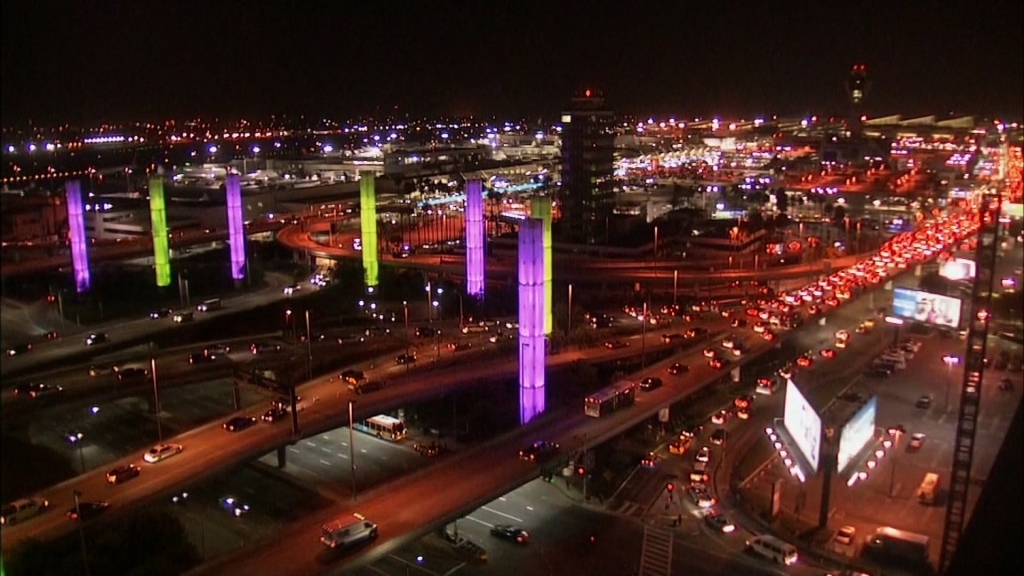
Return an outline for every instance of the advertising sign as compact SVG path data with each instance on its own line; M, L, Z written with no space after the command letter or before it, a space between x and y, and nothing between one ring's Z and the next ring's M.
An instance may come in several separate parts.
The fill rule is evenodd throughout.
M899 317L925 323L953 328L958 328L960 323L961 303L960 299L910 289L897 287L893 293L893 303L892 312Z
M844 472L854 458L874 436L877 407L877 397L872 396L868 401L843 427L840 436L837 463L837 469L840 474Z
M783 422L786 429L810 465L812 474L817 471L819 461L822 425L820 416L813 409L798 389L792 380L787 380Z
M942 264L939 272L941 276L955 281L975 278L976 274L976 263L972 260L960 258L952 258Z

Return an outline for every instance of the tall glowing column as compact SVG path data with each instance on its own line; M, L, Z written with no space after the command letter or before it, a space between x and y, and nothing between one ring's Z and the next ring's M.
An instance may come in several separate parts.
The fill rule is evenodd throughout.
M379 268L378 257L375 189L375 175L370 172L364 172L360 179L360 210L362 257L364 272L364 279L367 292L375 292L378 284L378 272Z
M89 289L90 281L90 275L87 251L87 240L84 227L84 216L81 191L81 185L79 181L67 181L66 186L67 207L72 260L77 292L82 293Z
M552 303L553 299L552 294L553 263L552 258L552 232L551 228L552 218L552 205L550 196L534 195L531 200L531 217L542 220L543 226L543 242L544 274L543 278L544 286L544 333L549 336L553 329Z
M157 286L162 287L170 286L171 280L168 231L166 220L166 210L163 183L162 177L150 178L149 185L151 220L151 228L153 239L154 257L156 273Z
M545 409L545 352L543 292L544 261L543 256L543 221L527 217L520 225L518 233L519 327L519 366L521 423L526 424Z
M240 176L236 174L228 174L226 181L226 197L227 217L229 236L231 273L232 278L237 281L244 279L246 263L244 223L242 209L240 182Z
M483 297L484 293L484 228L482 190L482 182L478 179L473 179L466 182L466 199L465 230L467 294L479 298Z

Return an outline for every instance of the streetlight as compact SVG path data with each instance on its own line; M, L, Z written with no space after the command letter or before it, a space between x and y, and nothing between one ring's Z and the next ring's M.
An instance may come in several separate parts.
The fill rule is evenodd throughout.
M425 288L426 293L427 307L428 321L430 321L432 312L431 304L432 288L432 284L429 280Z
M80 458L80 464L83 475L86 470L85 468L83 446L83 434L78 431L73 431L68 433L67 438L70 443L74 445L77 445Z
M406 353L407 355L409 352L409 325L408 302L404 300L403 301L404 322L405 326L405 339L407 344Z
M954 365L958 365L961 360L958 356L952 355L944 355L942 358L943 362L947 365L947 373L948 377L944 411L948 411L950 399L950 391L953 383L952 376L952 369Z
M356 467L354 457L354 435L353 431L354 427L354 420L353 413L354 401L349 399L348 406L349 430L350 466L352 481L352 497L354 502L357 497L357 489L355 473Z
M290 309L286 309L285 314L286 326L285 333L285 337L288 337L288 332L291 331L291 318L292 312Z
M658 256L658 226L654 226L654 259L657 260Z
M573 285L570 282L568 285L568 308L567 331L566 330L567 336L571 335L572 304Z
M156 415L158 438L158 442L162 442L162 424L161 409L158 390L156 363L155 356L151 360L151 373L154 397L154 407Z

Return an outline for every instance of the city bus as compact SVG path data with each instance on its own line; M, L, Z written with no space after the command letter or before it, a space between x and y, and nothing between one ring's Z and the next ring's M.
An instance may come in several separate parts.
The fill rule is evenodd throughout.
M356 430L372 435L385 440L396 442L405 438L407 432L405 424L403 420L386 415L378 415L353 425Z
M606 387L585 398L585 414L592 417L599 418L617 410L635 404L636 384L628 381L622 381Z

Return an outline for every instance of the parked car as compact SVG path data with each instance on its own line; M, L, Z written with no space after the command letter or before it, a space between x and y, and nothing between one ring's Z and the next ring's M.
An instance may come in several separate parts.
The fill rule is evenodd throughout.
M109 471L106 476L107 482L111 484L119 484L130 480L136 477L140 474L140 468L134 464L129 463L115 468Z

